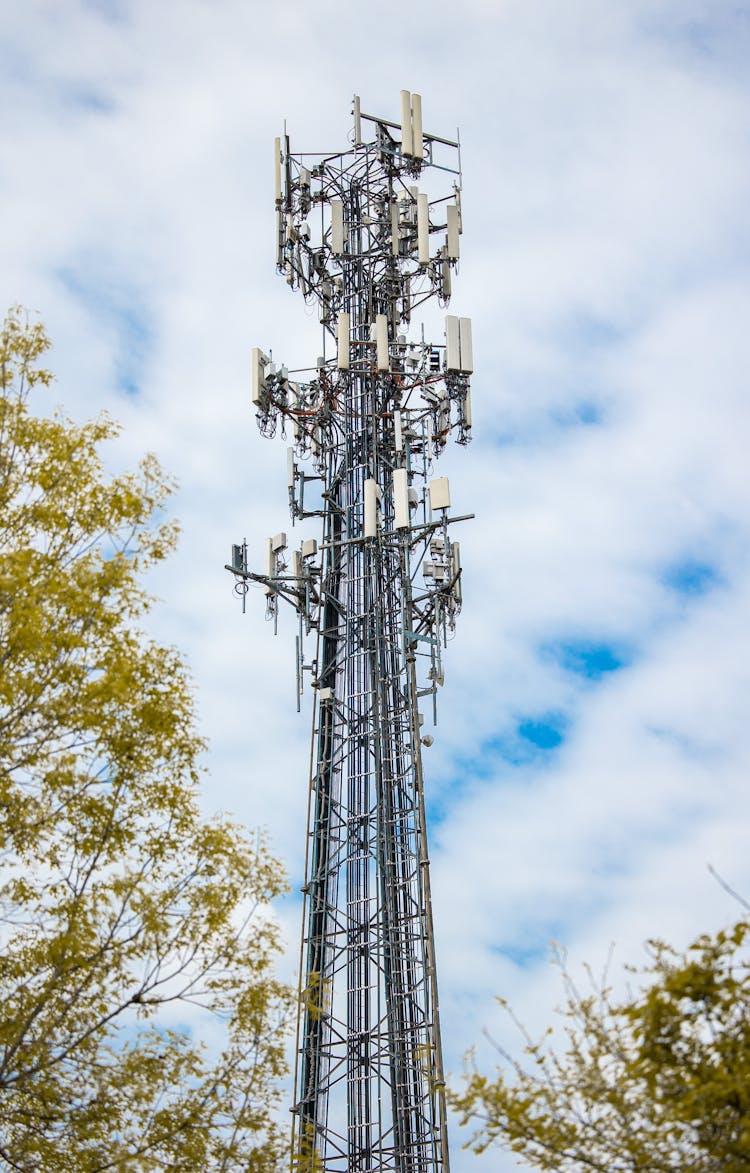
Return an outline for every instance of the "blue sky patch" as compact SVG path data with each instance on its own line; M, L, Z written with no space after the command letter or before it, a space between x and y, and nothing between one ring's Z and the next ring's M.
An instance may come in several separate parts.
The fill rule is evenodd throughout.
M140 389L142 369L151 347L151 332L142 313L129 309L120 313L119 322L120 345L117 353L116 376L118 389L130 395L137 394Z
M499 429L491 438L492 445L498 449L504 449L522 446L529 447L547 446L551 431L564 434L576 429L600 426L607 422L606 408L593 395L581 395L580 389L572 388L569 395L563 397L565 403L545 407L531 419L505 429Z
M64 105L75 110L80 110L96 114L108 115L114 112L115 106L113 100L92 87L81 84L65 85L62 91L62 97Z
M603 414L600 405L591 400L581 400L573 409L575 417L582 425L591 425L600 424L603 419Z
M63 267L56 274L63 285L84 307L96 324L117 336L115 352L115 378L117 389L128 395L136 395L140 389L143 373L152 345L152 334L146 311L139 294L122 283L109 277L103 269L95 264L90 266Z
M523 934L523 941L505 942L490 947L490 952L507 959L516 967L523 970L550 960L553 954L553 943L563 940L566 935L566 930L562 921L553 921L543 925L534 927Z
M682 595L696 597L704 595L719 584L720 577L715 567L705 561L689 558L675 563L667 569L663 576L663 581L667 587Z
M652 15L642 23L644 28L664 45L668 45L673 55L704 67L709 63L723 70L725 75L730 74L730 67L740 67L743 81L745 77L748 48L750 41L750 17L744 3L737 2L726 5L704 5L705 13L689 7L683 19L675 19L675 13Z
M517 728L518 737L540 750L553 750L562 744L567 722L561 715L554 715L539 719L526 719L521 721Z
M520 715L517 721L514 733L491 743L500 757L514 765L526 764L548 754L563 745L570 723L568 717L560 711L548 711L541 713Z
M84 0L84 6L102 17L110 23L124 23L129 13L129 6L125 0Z
M489 774L501 764L519 767L535 764L545 764L553 753L564 743L570 723L568 718L563 712L520 715L513 732L493 739L483 746L482 759L485 764L485 773Z
M588 680L598 681L607 675L628 666L632 659L632 654L625 649L606 642L578 639L542 645L541 652L542 656L552 658L566 671Z
M482 742L475 755L455 759L450 777L442 779L438 790L428 785L426 789L427 816L431 826L438 825L465 800L467 793L483 783L498 781L504 784L525 783L528 779L528 768L543 770L551 764L556 752L565 742L570 726L570 718L560 710L520 716L512 731L495 736Z
M647 725L646 729L649 734L660 741L671 746L685 757L693 761L716 767L725 760L725 750L720 744L702 740L697 736L693 736L680 729L667 726Z
M601 407L593 398L582 398L561 409L556 409L551 413L551 417L555 424L561 427L592 426L601 425L604 421L604 414Z

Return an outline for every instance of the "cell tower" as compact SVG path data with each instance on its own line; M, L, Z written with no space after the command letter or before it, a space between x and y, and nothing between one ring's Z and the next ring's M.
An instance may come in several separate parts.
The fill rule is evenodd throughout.
M406 336L416 310L431 299L447 304L459 252L461 220L460 143L423 131L420 95L401 91L401 123L363 113L355 96L352 146L339 153L291 153L287 134L275 141L277 264L290 286L319 307L324 355L306 370L289 371L255 348L252 357L252 404L263 435L288 434L288 491L292 522L319 518L322 531L291 550L284 532L266 540L264 573L248 570L246 543L234 546L231 566L242 601L252 580L264 586L267 617L276 622L280 599L290 603L299 619L296 665L298 704L307 673L313 688L313 722L292 1145L294 1169L327 1173L447 1173L449 1165L421 753L433 740L423 729L423 706L437 719L437 689L444 681L443 652L461 606L459 546L453 538L448 478L430 479L433 463L452 434L461 445L470 440L471 323L448 315L439 345Z

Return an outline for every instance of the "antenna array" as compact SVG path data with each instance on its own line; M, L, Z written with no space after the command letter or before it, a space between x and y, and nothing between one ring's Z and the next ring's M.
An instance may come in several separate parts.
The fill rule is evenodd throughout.
M407 336L417 310L431 298L446 306L459 256L462 226L460 143L424 132L420 95L401 91L401 123L363 113L355 96L352 147L338 154L292 154L287 134L274 141L277 265L290 286L319 307L324 355L307 371L290 372L256 348L252 354L252 403L262 434L289 433L288 488L291 523L317 518L322 531L290 550L285 532L267 539L263 573L248 570L246 543L233 547L232 569L242 598L253 580L264 586L267 616L276 622L280 599L290 603L298 617L296 670L298 703L308 673L314 690L312 758L305 879L293 1140L293 1168L328 1173L449 1173L421 752L433 739L422 731L424 706L437 721L437 691L444 681L443 653L462 603L459 544L454 539L448 478L431 476L433 463L452 435L460 445L471 439L471 320L448 315L440 344Z

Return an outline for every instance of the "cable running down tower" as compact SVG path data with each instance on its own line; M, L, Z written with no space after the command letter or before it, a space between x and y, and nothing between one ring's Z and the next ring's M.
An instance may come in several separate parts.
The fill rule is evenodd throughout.
M460 445L470 441L471 320L448 315L439 344L407 336L417 309L434 298L443 307L449 300L462 229L460 143L423 131L420 95L401 91L401 122L364 114L355 96L352 146L338 154L291 153L287 134L275 141L277 265L290 286L319 307L324 355L307 370L289 371L256 348L252 355L252 403L262 434L288 436L288 492L292 523L318 519L320 533L290 550L285 532L267 539L263 574L248 570L246 542L233 547L231 569L243 601L251 581L263 584L267 617L276 622L280 599L290 604L298 616L296 667L298 703L307 674L313 689L313 747L308 820L293 1126L293 1168L308 1173L448 1173L448 1153L421 752L433 739L423 729L423 708L437 720L437 691L444 681L443 652L461 606L461 568L452 515L447 477L431 477L433 464L452 435Z

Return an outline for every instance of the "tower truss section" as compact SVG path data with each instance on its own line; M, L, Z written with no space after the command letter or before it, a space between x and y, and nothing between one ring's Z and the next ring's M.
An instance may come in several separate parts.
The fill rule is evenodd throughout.
M306 679L313 687L313 722L293 1120L293 1169L326 1173L447 1173L449 1165L421 750L433 742L423 720L437 721L437 694L444 681L444 651L461 607L461 563L453 526L448 478L433 476L434 463L450 438L466 445L471 433L470 377L473 367L470 319L441 313L449 301L462 233L460 142L424 131L420 95L402 91L400 122L365 114L354 97L352 145L337 154L293 153L286 133L274 141L277 267L291 287L319 309L323 354L305 370L289 370L258 348L252 351L252 405L262 434L286 437L290 521L318 525L317 533L292 546L283 531L266 540L263 571L249 570L246 543L234 546L230 568L243 599L251 581L264 587L267 617L276 622L282 600L297 615L296 664L298 703ZM439 342L425 341L425 319L431 311Z

